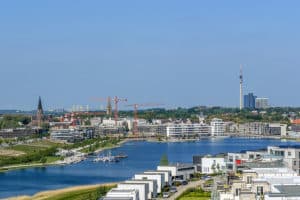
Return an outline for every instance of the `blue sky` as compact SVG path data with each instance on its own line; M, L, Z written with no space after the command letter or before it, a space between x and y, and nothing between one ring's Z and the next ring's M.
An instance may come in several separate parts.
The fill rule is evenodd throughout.
M300 53L299 1L233 1L195 1L157 0L148 1L112 0L107 1L91 0L87 1L61 0L11 1L0 1L0 50L1 88L0 109L32 109L36 107L38 96L42 96L46 108L70 108L72 104L89 104L95 108L96 103L89 101L91 97L119 96L128 98L131 103L142 103L153 102L164 103L167 107L182 106L207 105L238 106L239 96L238 74L240 64L244 64L245 92L254 92L257 96L269 97L271 105L284 106L300 106L300 94L297 89L300 70L299 51Z

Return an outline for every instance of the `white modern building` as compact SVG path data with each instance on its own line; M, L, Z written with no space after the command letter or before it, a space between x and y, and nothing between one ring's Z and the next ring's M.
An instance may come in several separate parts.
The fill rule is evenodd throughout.
M205 174L210 174L224 172L226 171L226 163L224 158L210 157L203 157L201 163L202 163L201 167L202 171L201 172Z
M285 146L281 145L283 146L268 146L268 154L275 156L277 156L282 157L287 167L288 167L293 170L299 175L300 175L300 146Z
M130 183L122 182L124 183L119 183L117 187L118 189L123 190L138 190L139 196L139 200L148 200L149 186L147 183Z
M223 136L225 132L225 124L222 119L215 118L213 119L212 120L210 124L211 124L211 136Z
M56 140L68 142L72 142L80 140L84 139L83 138L83 132L80 131L75 129L60 129L56 130L52 130L50 133L50 139L52 140Z
M143 180L134 179L125 181L127 183L145 183L149 185L148 199L156 198L157 196L157 181L155 180L148 180L150 179Z
M157 193L161 193L164 186L165 186L164 183L164 175L159 173L142 173L140 174L135 174L134 179L139 180L156 180L157 184Z
M171 171L168 171L159 170L155 171L148 171L151 172L163 173L164 175L165 185L167 185L171 186L173 182L172 181L172 176ZM145 173L147 173L146 171Z
M269 131L270 135L277 135L282 137L286 137L287 135L287 124L273 123L269 123Z
M111 198L131 198L133 200L139 200L139 191L134 189L129 189L125 190L121 189L111 189L106 195L106 197Z
M269 107L269 99L267 98L256 98L255 101L255 108L258 109L265 109Z
M166 127L167 137L176 138L182 138L186 137L187 138L194 137L209 136L210 134L210 126L209 126L205 124L190 124L182 123L180 124L170 124Z
M101 117L94 117L90 119L91 126L99 126L102 122L102 121Z
M170 171L172 176L173 181L174 180L178 179L187 180L191 178L194 174L196 172L196 168L195 165L189 164L182 164L178 163L176 164L165 166L158 166L157 169L159 171Z

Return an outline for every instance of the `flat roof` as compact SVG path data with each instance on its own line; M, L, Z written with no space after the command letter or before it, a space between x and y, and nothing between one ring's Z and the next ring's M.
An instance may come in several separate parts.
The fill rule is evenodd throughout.
M275 185L277 186L273 186L281 193L269 193L268 195L271 197L300 197L300 185Z
M117 192L124 193L122 192L126 193L130 192L134 192L137 190L133 189L122 189L114 188L109 191L110 192Z
M137 179L133 179L131 180L126 180L125 183L129 183L134 182L132 183L138 182L142 182L140 183L147 182L153 182L156 180L146 179L141 180Z
M145 173L140 173L135 175L158 175L162 176L163 174L162 173L148 172L143 172Z
M278 146L274 146L272 147L286 148L291 148L300 149L300 145L280 145Z
M148 183L133 183L121 182L123 183L119 183L118 185L123 185L121 184L130 185L145 185Z
M194 164L186 163L172 163L167 166L158 166L161 167L194 167Z

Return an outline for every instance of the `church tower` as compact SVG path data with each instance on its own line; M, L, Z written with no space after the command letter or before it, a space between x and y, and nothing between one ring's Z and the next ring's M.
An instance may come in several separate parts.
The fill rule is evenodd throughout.
M42 125L44 116L43 117L44 112L43 114L43 110L41 98L40 96L38 101L37 116L37 123L38 127L42 127L40 126Z

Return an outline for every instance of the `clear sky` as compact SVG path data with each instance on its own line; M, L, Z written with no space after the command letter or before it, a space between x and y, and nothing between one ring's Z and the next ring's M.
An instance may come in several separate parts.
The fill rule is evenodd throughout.
M193 0L184 1L168 0L135 1L125 0L67 0L25 0L8 0L0 2L0 82L1 86L0 109L32 109L36 107L39 94L41 96L46 108L70 108L72 104L89 104L96 107L96 102L90 102L91 97L119 96L128 98L131 103L142 103L151 102L164 103L167 107L203 105L239 106L239 82L238 77L240 64L244 64L245 92L252 92L261 97L269 97L271 105L284 106L300 106L299 80L300 72L300 28L299 24L300 14L300 1L263 1L259 0L249 1L232 0L224 1L209 0L205 1Z

